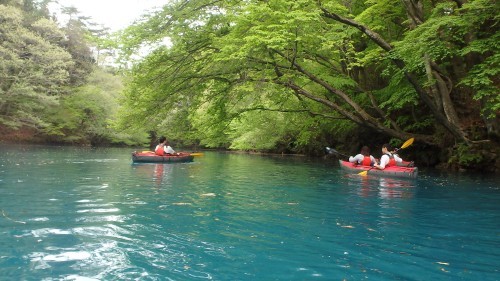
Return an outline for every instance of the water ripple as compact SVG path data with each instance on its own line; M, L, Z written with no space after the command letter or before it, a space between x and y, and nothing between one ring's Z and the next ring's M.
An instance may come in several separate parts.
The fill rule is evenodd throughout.
M7 280L311 280L421 280L423 275L428 280L494 280L498 275L499 212L497 180L424 175L416 181L347 175L319 161L214 153L187 165L130 165L130 152L124 149L99 150L66 148L37 149L37 153L0 150L1 179L0 184L0 275Z

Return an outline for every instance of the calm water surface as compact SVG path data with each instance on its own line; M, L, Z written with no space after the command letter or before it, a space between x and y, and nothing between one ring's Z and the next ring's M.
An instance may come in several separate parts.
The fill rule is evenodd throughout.
M444 175L422 170L417 181L344 175L335 164L326 160L285 157L269 157L209 152L192 163L178 164L131 164L130 149L89 149L85 148L0 145L0 280L500 280L500 179L496 176Z

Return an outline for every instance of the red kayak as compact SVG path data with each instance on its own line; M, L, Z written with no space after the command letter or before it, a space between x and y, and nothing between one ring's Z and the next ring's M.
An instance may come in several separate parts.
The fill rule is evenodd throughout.
M189 162L193 162L194 156L190 153L180 153L169 155L160 156L155 154L156 153L148 151L138 152L137 151L132 153L132 159L134 163L170 163Z
M340 165L343 170L350 173L359 173L364 171L368 171L367 174L372 175L394 177L410 178L415 179L418 174L418 168L416 167L398 166L391 166L387 167L383 170L379 170L379 169L368 166L358 165L347 161L339 160Z

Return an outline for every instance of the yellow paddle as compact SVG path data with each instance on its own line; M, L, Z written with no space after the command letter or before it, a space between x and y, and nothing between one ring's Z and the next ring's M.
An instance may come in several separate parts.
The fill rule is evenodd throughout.
M405 142L403 144L400 148L396 148L394 152L397 152L398 150L406 148L412 144L413 144L414 140L414 138L410 138ZM371 169L375 168L376 167L371 167L371 168L365 171L358 173L358 175L365 176L366 176Z
M411 138L409 139L404 143L403 144L401 147L401 148L398 149L397 147L395 151L396 153L398 150L406 148L412 144L413 144L414 140L414 138Z

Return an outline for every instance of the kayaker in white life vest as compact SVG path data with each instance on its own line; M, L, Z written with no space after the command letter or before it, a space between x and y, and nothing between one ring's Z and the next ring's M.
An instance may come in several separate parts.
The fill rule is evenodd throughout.
M155 150L155 154L158 155L162 156L165 155L172 155L176 154L175 150L170 146L169 146L165 136L161 136L159 140L161 142L156 146Z
M384 144L382 147L382 154L383 154L380 159L380 163L379 164L375 164L374 167L375 167L382 170L386 167L392 166L396 166L397 164L395 163L399 162L399 163L403 161L398 155L393 153L393 149L391 145L389 144Z
M368 146L363 146L361 149L360 153L353 157L351 155L349 158L349 162L358 164L359 165L370 166L375 165L376 161L374 157L370 155L370 150Z

